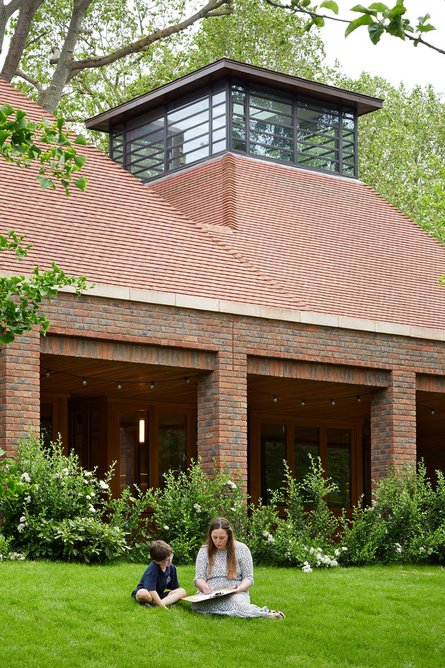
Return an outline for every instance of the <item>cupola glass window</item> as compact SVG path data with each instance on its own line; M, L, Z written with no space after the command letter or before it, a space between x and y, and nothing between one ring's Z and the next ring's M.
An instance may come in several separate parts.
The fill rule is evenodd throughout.
M228 151L242 153L266 160L356 177L356 113L352 108L318 103L315 99L299 97L293 93L255 86L243 81L232 81L228 79L219 82L213 87L196 92L191 96L157 108L150 113L114 126L110 134L110 156L144 182L146 182Z

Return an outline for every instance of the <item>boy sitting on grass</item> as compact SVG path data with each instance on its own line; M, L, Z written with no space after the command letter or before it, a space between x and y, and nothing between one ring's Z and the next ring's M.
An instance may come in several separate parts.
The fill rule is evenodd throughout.
M151 543L150 554L152 560L144 572L139 583L131 595L135 601L142 605L149 607L154 607L159 606L165 608L169 605L173 604L186 596L187 592L179 586L176 569L172 563L173 557L173 552L170 546L165 542L161 540L156 540Z

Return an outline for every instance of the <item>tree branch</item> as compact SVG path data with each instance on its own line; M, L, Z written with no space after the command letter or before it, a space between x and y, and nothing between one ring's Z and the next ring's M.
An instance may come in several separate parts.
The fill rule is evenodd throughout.
M21 78L26 81L34 87L39 93L42 91L42 87L40 83L35 79L21 70L17 68L15 75Z
M110 64L127 56L147 50L152 44L184 30L203 18L207 18L225 6L225 15L231 12L231 0L210 0L203 8L186 19L178 23L159 30L117 50L109 54L93 58L88 58L72 62L71 67L72 71L69 80L85 69L101 67Z
M13 0L7 5L4 4L3 0L0 0L0 53L2 52L4 37L6 29L8 22L11 17L19 8L23 1L24 0Z
M416 44L415 45L416 47L419 43L420 44L437 52L443 55L445 55L445 50L442 49L424 40L420 37L415 37L408 33L405 33L405 37L410 41L411 41Z
M301 7L297 5L288 5L277 2L273 0L265 0L266 3L275 8L288 11L292 13L299 14L303 14L307 16L312 19L315 18L328 19L326 20L349 24L351 21L335 16L322 14L314 11L307 8Z
M22 0L13 4L16 5L15 9L19 9L19 14L16 27L11 41L10 48L6 57L3 68L0 75L8 81L11 81L19 65L34 16L44 0ZM6 5L6 10L9 10L10 5Z
M381 33L386 32L392 35L412 42L416 46L420 44L445 56L445 50L444 50L425 40L421 37L422 31L420 28L422 23L419 17L417 26L411 24L408 18L405 23L408 27L408 31L404 26L399 32L392 29L391 24L385 23L382 19L374 21L371 24L374 28L377 24L380 28L381 32L377 38L373 38L370 33L371 40L375 45L380 37ZM285 4L276 0L264 0L267 4L275 8L293 13L307 16L314 26L322 27L325 20L333 21L347 24L351 27L355 22L336 16L323 14L317 11L317 7L312 8L309 4L302 6L298 1L290 4ZM386 10L390 9L384 5L384 9L377 9L372 5L368 8L360 6L354 11L360 11L364 15L369 15L373 14L376 18L379 13L386 18ZM369 28L369 23L364 23L365 26ZM413 35L412 32L416 32L417 36ZM430 18L427 14L425 18ZM309 28L313 26L309 23ZM372 8L372 12L368 11Z
M66 36L50 85L40 93L38 102L49 112L53 113L61 98L65 86L70 78L70 73L73 61L74 50L78 41L82 24L85 14L94 0L74 0L70 22Z

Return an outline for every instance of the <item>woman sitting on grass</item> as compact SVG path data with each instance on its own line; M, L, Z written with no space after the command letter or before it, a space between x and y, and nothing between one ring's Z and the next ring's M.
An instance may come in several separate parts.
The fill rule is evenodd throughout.
M274 619L284 619L284 614L279 611L270 610L266 607L259 607L250 603L249 589L253 584L253 566L252 557L249 549L245 544L235 540L233 529L229 521L224 518L216 518L210 525L206 544L199 550L196 561L195 585L203 594L208 594L223 588L234 588L234 593L229 595L201 602L192 606L193 609L204 614L218 614L245 618L262 617Z

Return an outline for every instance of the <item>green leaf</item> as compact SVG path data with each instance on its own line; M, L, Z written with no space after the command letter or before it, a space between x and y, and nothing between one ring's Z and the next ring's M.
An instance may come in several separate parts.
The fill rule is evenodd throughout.
M318 16L313 16L312 19L313 23L319 28L324 27L325 23L325 21L322 17Z
M87 181L86 177L82 177L77 180L74 183L75 186L82 191L86 191Z
M369 35L372 42L375 46L378 43L382 35L385 31L385 29L383 25L379 23L374 23L371 25L369 25L368 30Z
M400 16L395 16L386 27L386 32L392 35L401 39L405 39L405 28L402 21Z
M39 175L37 175L36 178L42 188L45 189L49 188L51 189L55 189L55 185L51 179L47 177Z
M73 159L74 159L75 164L79 169L82 168L86 161L86 157L85 156L75 155Z
M78 135L74 142L75 144L82 145L86 145L87 143L87 142L84 136L80 134L81 135Z
M1 335L0 336L0 343L8 344L15 340L14 339L14 334L11 332L13 331L9 331Z
M372 3L369 7L369 9L375 10L376 12L383 13L387 12L389 10L388 6L382 3L378 2L374 3Z
M420 32L427 32L436 30L435 26L434 26L431 24L420 24L417 26L417 30Z
M12 106L10 104L6 103L0 107L0 112L6 116L4 117L6 117L10 116L13 112L14 110Z
M358 28L364 25L369 25L373 23L372 17L368 15L364 15L351 22L347 27L345 31L345 37L346 37Z
M339 10L338 5L334 0L325 0L321 3L320 7L325 8L331 11L335 14L337 15L339 14Z
M377 13L364 5L356 5L349 11L352 11L364 14L374 15Z
M401 16L402 15L406 13L406 8L403 3L397 3L393 8L389 10L388 15L390 19Z

